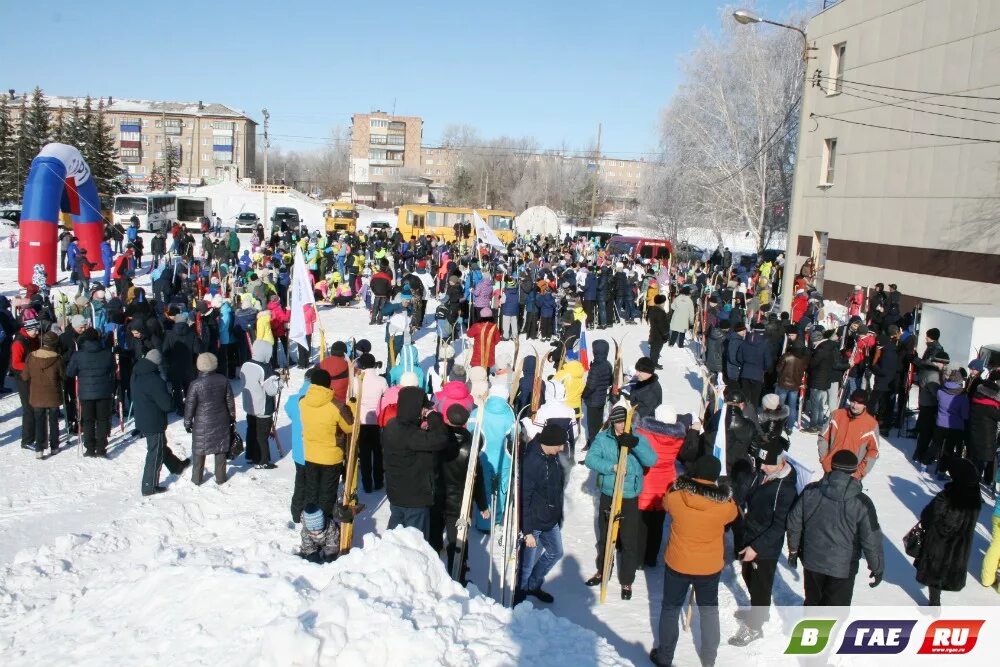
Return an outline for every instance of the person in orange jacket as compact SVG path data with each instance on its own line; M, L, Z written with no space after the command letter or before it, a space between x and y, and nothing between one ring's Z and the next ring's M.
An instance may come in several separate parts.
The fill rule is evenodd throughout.
M867 412L868 394L859 388L850 395L847 407L835 410L828 425L818 440L818 454L824 472L829 473L832 468L832 460L837 451L846 449L856 455L859 463L853 475L858 481L870 472L879 454L879 426L876 418Z
M493 311L489 308L485 307L480 310L480 320L468 329L467 336L473 340L472 356L470 366L474 367L479 366L489 369L495 365L495 349L501 337L499 329L493 320Z

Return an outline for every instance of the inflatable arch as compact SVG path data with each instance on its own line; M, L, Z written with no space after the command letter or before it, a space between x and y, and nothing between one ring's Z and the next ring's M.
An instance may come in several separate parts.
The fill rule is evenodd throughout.
M33 159L25 185L20 226L20 242L18 260L18 280L23 287L31 284L34 265L41 264L45 267L48 283L53 284L57 281L58 256L59 214L61 210L71 214L74 235L78 238L81 248L86 249L89 261L96 263L95 271L104 268L101 259L100 246L102 242L104 226L96 186L89 167L78 149L67 144L49 143Z

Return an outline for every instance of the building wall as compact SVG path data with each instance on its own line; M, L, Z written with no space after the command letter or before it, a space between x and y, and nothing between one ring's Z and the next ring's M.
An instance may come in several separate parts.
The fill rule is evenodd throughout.
M378 197L378 184L397 184L404 176L419 174L421 167L422 118L413 116L396 116L383 112L374 112L370 114L356 114L352 115L351 155L349 175L354 201L375 202Z
M995 0L843 0L812 19L806 32L817 51L807 70L833 77L835 70L834 45L847 44L839 92L830 80L805 90L806 117L800 132L795 201L791 211L798 235L796 269L809 256L820 257L819 232L829 234L823 291L828 298L843 299L853 284L896 283L909 305L921 301L1000 303L1000 144L971 141L967 138L1000 139L996 125L926 113L916 109L996 122L997 115L974 110L1000 111L995 102L859 86L865 82L914 91L1000 97L1000 3ZM824 183L829 139L837 139L832 183ZM909 130L898 131L853 124L844 121ZM949 108L909 101L916 100L966 109Z

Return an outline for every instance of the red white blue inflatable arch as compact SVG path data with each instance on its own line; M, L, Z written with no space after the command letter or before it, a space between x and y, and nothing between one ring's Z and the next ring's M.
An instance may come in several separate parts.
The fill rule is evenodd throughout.
M23 287L31 284L34 265L41 264L45 267L48 284L57 282L58 232L60 210L70 214L73 222L73 233L78 239L81 247L87 250L88 260L97 264L96 269L103 269L100 250L104 228L97 189L90 169L77 147L60 143L50 143L45 146L33 160L26 182L23 197L18 264L18 280Z

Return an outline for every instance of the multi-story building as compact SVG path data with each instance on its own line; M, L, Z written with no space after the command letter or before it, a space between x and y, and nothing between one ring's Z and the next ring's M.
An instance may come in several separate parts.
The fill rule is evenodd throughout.
M250 177L254 175L256 122L241 112L221 104L197 102L193 103L108 99L104 100L104 121L111 126L122 165L134 182L143 183L156 165L163 165L166 150L173 150L178 159L180 182L197 184L205 180ZM82 109L85 102L83 98L57 96L46 96L47 105L56 122L60 113L67 122L75 106ZM19 117L23 97L13 94L8 103L13 118ZM99 100L93 99L92 108L96 112ZM27 96L30 105L30 92Z
M855 283L865 288L877 282L897 284L906 310L919 302L1000 303L1000 190L996 167L1000 164L1000 134L996 130L1000 77L995 56L1000 50L1000 4L992 0L841 0L813 18L806 29L812 56L807 69L811 82L805 87L790 225L790 261L797 271L810 256L817 265L819 287L826 298L843 300Z
M409 182L420 177L422 132L423 122L419 116L397 116L379 111L367 114L356 114L352 115L351 152L349 178L352 199L357 202L374 205L394 199L390 194Z

